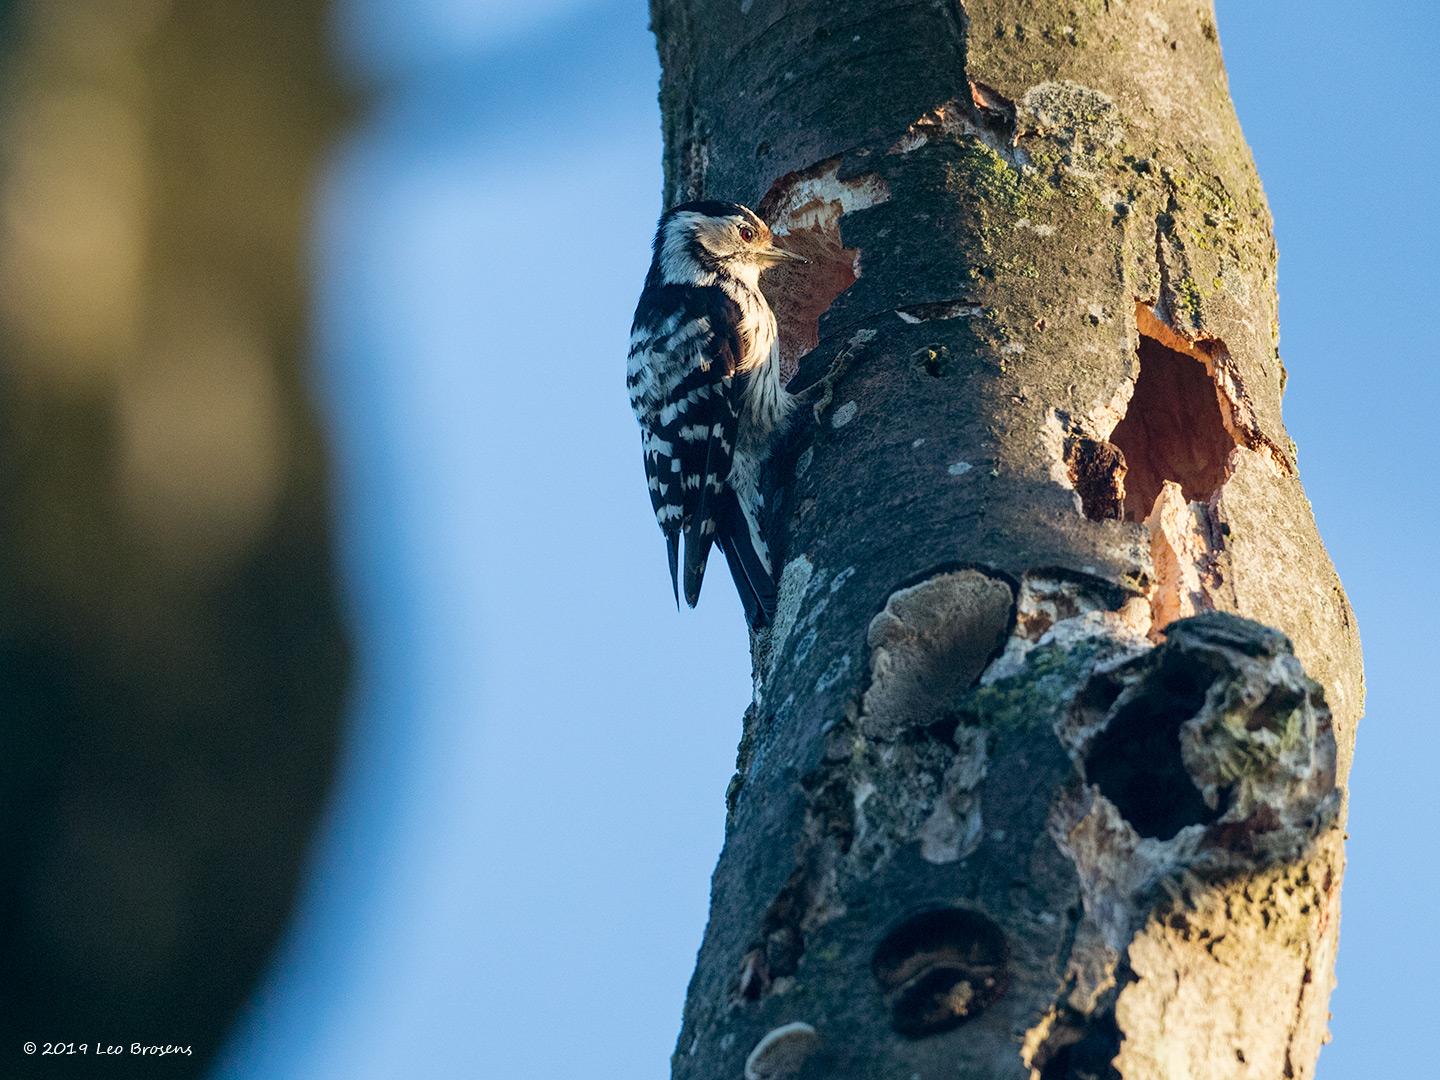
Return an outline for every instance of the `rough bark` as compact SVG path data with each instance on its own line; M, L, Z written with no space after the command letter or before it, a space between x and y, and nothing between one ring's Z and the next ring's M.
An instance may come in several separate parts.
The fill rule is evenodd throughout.
M308 202L327 139L343 116L341 89L328 63L323 1L249 4L217 0L23 0L0 6L0 586L0 697L5 715L0 761L0 1076L142 1077L203 1075L283 928L336 757L348 660L332 569L324 455L305 383ZM21 1052L24 1041L89 1044L87 1055L60 1059ZM191 1046L193 1054L159 1061L130 1053L131 1044ZM125 1050L95 1062L97 1039Z
M754 642L755 698L747 713L711 911L672 1068L675 1078L1204 1078L1310 1077L1324 1037L1338 926L1344 782L1363 691L1354 618L1315 530L1282 418L1271 219L1227 92L1212 9L1192 0L975 0L899 4L873 0L653 0L661 61L667 201L700 194L757 204L813 265L769 283L803 417L771 478L783 576L777 624Z

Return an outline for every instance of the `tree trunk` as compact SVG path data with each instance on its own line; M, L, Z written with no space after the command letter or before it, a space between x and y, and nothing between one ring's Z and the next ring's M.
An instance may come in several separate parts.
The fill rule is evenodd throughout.
M1338 924L1344 782L1363 693L1354 617L1317 535L1282 422L1272 223L1228 95L1211 6L1178 0L976 0L898 4L867 0L653 0L662 65L667 202L701 194L758 204L787 243L812 255L804 272L768 280L802 417L771 478L782 583L775 628L754 640L755 695L745 723L710 916L672 1065L675 1078L1196 1078L1310 1077L1325 1036Z

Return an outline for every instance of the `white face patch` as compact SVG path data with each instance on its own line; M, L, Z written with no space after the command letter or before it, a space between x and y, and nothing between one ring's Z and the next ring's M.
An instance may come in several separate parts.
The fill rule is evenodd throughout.
M714 275L700 269L688 249L691 242L699 243L710 255L726 262L729 273L746 281L754 287L761 269L761 263L753 257L755 241L762 242L769 229L758 216L743 214L713 217L693 211L683 211L674 215L667 225L661 253L661 266L666 279L671 282L694 284L714 284ZM745 241L739 232L742 227L753 230L752 241Z
M718 257L725 258L739 255L745 251L748 246L741 238L737 230L743 221L733 217L721 219L697 216L695 227L695 236L706 249Z

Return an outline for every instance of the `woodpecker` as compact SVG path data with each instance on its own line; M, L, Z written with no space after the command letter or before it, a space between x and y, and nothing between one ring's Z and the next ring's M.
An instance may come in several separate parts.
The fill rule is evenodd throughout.
M685 600L692 608L697 603L710 547L717 543L725 556L751 627L765 626L774 614L776 587L768 549L761 530L760 470L793 402L781 384L776 320L758 285L761 272L777 262L804 259L775 245L771 230L757 214L736 202L696 201L676 205L661 217L654 239L652 260L633 320L627 374L630 402L640 424L644 465L656 519L665 538L673 589L678 607L682 577ZM679 554L684 537L683 576Z

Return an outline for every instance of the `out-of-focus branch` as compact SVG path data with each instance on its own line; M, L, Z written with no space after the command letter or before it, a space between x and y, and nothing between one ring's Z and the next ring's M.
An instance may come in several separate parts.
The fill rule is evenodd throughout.
M280 934L334 759L348 659L332 577L324 453L305 387L308 226L316 171L342 113L318 0L273 4L152 0L23 0L10 6L0 70L0 685L8 744L0 760L0 969L0 1073L12 1077L53 1075L54 1060L21 1056L22 1040L192 1045L193 1057L166 1060L165 1075L200 1074ZM106 1076L156 1076L157 1063L124 1055L104 1062Z

